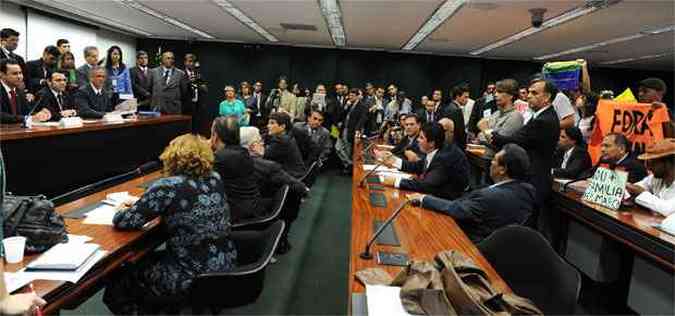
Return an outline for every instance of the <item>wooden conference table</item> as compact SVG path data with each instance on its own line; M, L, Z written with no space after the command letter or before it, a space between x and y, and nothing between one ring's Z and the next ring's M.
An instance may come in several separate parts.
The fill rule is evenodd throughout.
M162 236L158 218L141 231L119 231L108 225L91 225L83 224L81 219L69 219L65 218L68 234L92 236L90 243L98 244L109 253L99 262L76 284L66 282L38 280L33 282L36 292L46 300L47 304L44 308L45 314L57 314L60 309L74 309L104 286L104 279L126 262L133 262L162 243L166 239ZM57 207L56 211L61 214L93 204L105 199L106 194L114 192L127 191L132 195L141 196L144 190L139 185L160 177L160 171L137 178L99 192ZM26 256L22 263L5 265L6 271L14 272L24 267L31 261L36 259L38 255Z
M503 292L511 292L507 284L495 271L457 224L451 217L417 207L407 206L395 220L393 224L401 246L397 247L373 244L371 251L374 257L378 250L390 252L406 253L411 260L431 260L439 252L447 250L456 250L461 251L487 272L490 281L496 290ZM367 184L363 188L359 186L359 181L365 174L362 167L364 163L362 151L362 144L356 143L354 149L354 160L352 188L352 221L349 281L349 309L351 313L351 301L353 293L363 293L366 289L355 277L355 273L366 268L376 267L381 268L393 277L403 268L392 266L378 265L376 259L365 260L358 257L374 232L373 227L373 220L385 221L405 199L405 195L412 192L386 187L383 192L386 197L386 207L382 208L371 205L369 197L370 192Z
M81 127L67 128L34 126L29 129L21 128L20 124L0 125L0 140L7 176L7 191L20 195L31 195L42 194L51 198L88 184L129 171L148 161L156 160L170 140L181 134L191 132L191 120L190 116L174 115L163 115L155 118L140 118L119 123L108 123L101 121L85 124Z

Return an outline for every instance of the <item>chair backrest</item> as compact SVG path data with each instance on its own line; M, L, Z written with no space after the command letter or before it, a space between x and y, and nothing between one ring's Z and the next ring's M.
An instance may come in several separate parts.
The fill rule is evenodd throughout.
M238 255L237 260L237 264L238 268L247 266L253 269L260 268L265 265L271 260L285 224L284 222L279 220L275 222L266 229L261 231L252 230L240 231L233 231L231 237L236 246Z
M284 185L274 194L272 202L266 216L262 218L256 218L247 220L243 220L237 223L232 225L232 229L236 230L240 230L245 229L248 227L258 226L270 223L278 219L282 211L287 200L289 191L290 189L288 185Z
M556 253L545 238L538 232L530 228L517 225L509 225L496 231L477 245L479 250L516 294L530 299L546 314L572 314L575 310L580 289L581 279L578 271Z

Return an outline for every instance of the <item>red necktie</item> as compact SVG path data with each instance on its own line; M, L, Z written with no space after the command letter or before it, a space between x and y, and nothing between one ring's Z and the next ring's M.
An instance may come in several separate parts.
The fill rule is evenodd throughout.
M17 115L17 109L16 96L16 92L14 89L10 91L10 102L11 112L13 115Z

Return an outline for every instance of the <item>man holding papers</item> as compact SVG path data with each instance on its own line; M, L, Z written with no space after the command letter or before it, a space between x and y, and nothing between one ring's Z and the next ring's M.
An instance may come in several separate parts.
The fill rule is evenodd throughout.
M675 213L675 138L668 138L647 147L646 152L638 157L639 160L644 160L648 169L652 173L640 181L634 184L628 183L627 190L631 193L638 196L635 198L636 203L665 216Z
M378 160L389 166L405 172L413 173L418 175L418 179L406 179L396 176L382 176L383 185L391 186L402 189L430 194L447 199L454 199L462 195L469 186L469 166L466 156L458 147L452 144L445 144L445 132L439 123L424 123L417 140L421 151L425 153L426 157L416 162L405 161L387 152L376 152Z

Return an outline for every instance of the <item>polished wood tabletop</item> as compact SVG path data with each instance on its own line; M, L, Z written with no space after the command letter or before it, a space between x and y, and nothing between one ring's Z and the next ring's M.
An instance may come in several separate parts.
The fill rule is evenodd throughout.
M134 119L125 119L124 122L114 123L105 122L102 120L82 120L85 121L93 121L90 123L86 123L80 127L72 127L68 128L44 126L34 126L31 128L22 128L20 124L6 124L0 125L0 141L8 141L38 137L62 135L120 128L132 126L137 126L168 123L168 122L187 121L191 120L191 116L181 115L164 115L157 117L141 117Z
M448 250L456 250L461 251L487 272L490 281L496 290L503 292L511 292L510 288L491 266L454 220L449 216L417 207L407 206L395 221L393 225L401 245L400 247L388 246L373 244L370 251L373 255L380 250L390 252L407 253L411 260L432 260L437 253ZM382 208L371 206L369 198L369 191L367 182L363 188L359 186L359 181L367 172L363 172L362 144L355 144L352 190L352 224L349 280L349 300L353 293L365 292L365 287L355 278L355 273L365 268L378 267L386 271L393 277L401 271L401 267L378 265L376 259L367 260L361 259L359 255L374 232L373 227L373 220L379 220L384 221L404 202L406 194L411 192L387 187L382 191L386 197L386 207Z
M159 229L159 219L156 219L142 230L122 231L108 225L94 225L84 224L82 219L65 219L68 234L85 235L92 238L91 243L99 244L103 250L108 252L107 256L94 266L77 284L55 281L38 280L33 282L36 292L48 302L44 309L45 313L52 314L63 308L70 309L74 308L87 298L95 293L102 285L104 278L124 263L136 260L147 252L153 249L164 240ZM121 184L63 205L56 208L57 213L64 214L76 209L99 202L109 193L126 191L135 196L141 196L144 190L139 185L160 177L162 173L158 171L147 175L136 178ZM25 256L23 262L16 264L5 264L6 271L14 272L24 267L40 255Z

